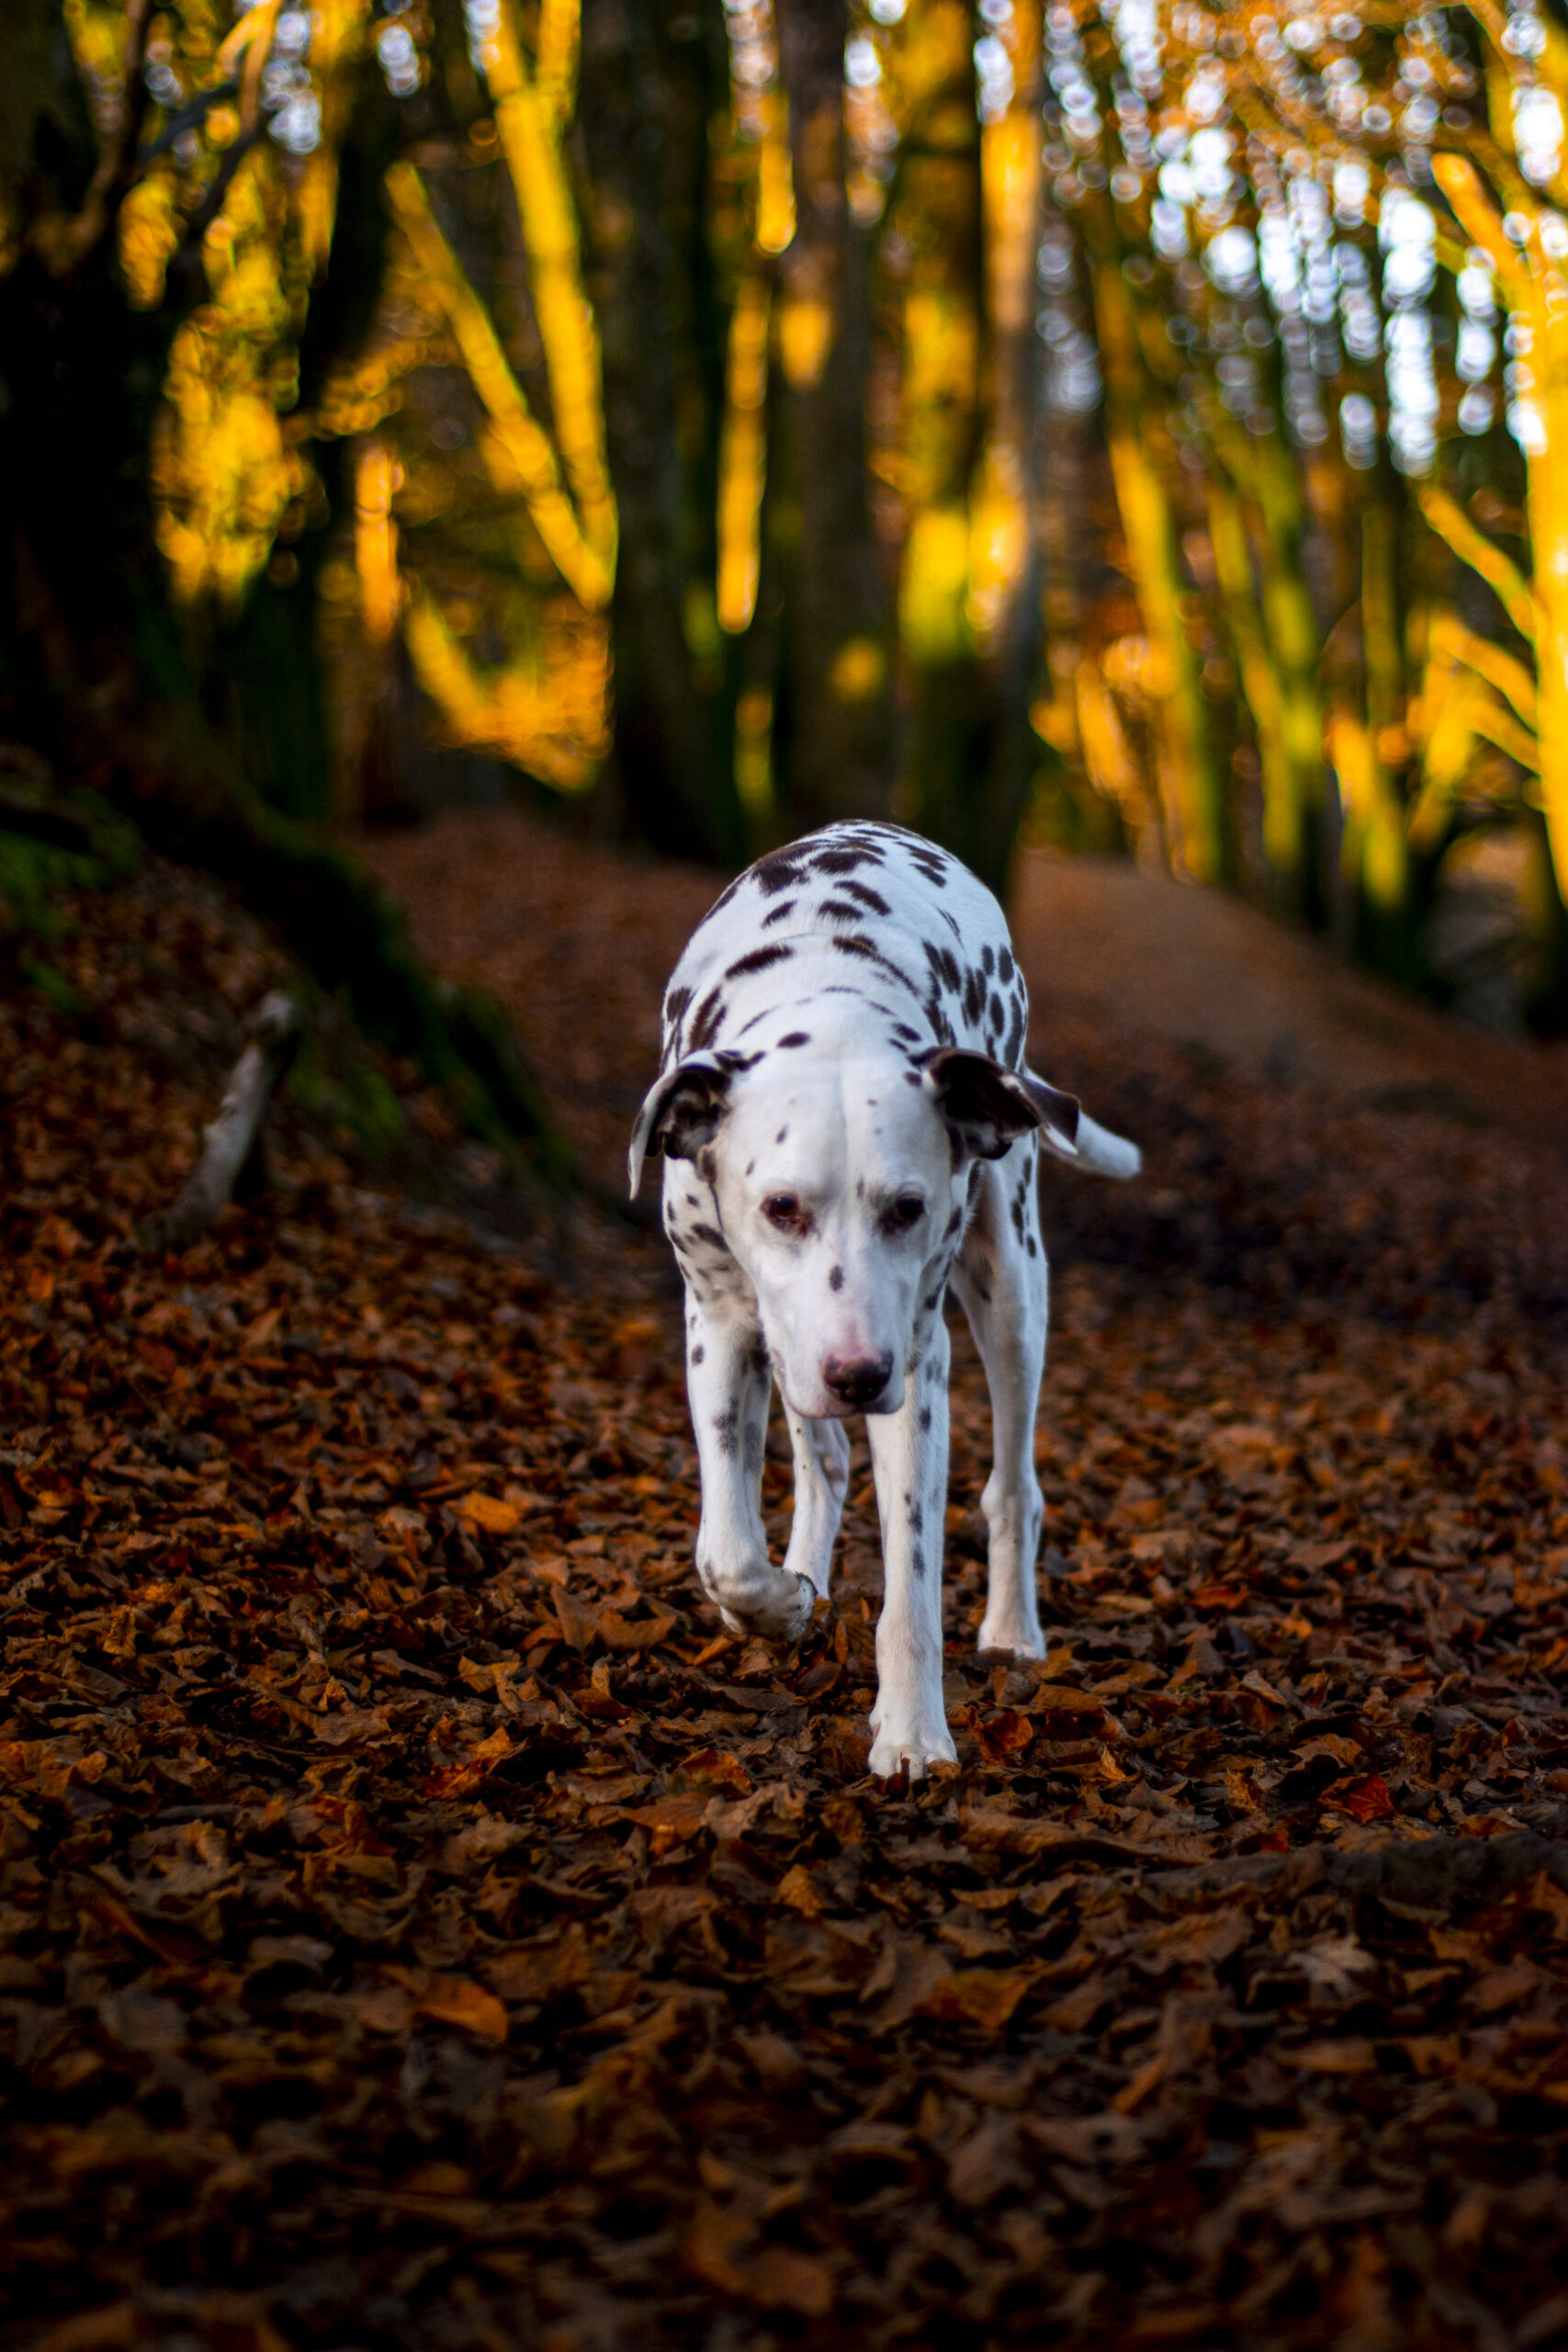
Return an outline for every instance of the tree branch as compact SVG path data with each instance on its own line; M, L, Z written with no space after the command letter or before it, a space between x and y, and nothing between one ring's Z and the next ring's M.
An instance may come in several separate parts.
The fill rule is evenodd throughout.
M231 1074L218 1116L205 1128L203 1156L171 1210L159 1222L155 1238L164 1246L184 1248L211 1227L248 1170L264 1182L263 1127L274 1091L291 1061L304 1023L296 1000L278 990L265 997L248 1023L249 1038Z

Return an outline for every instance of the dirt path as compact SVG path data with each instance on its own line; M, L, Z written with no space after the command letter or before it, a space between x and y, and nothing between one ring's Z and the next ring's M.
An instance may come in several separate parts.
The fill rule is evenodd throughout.
M1184 1035L1045 995L1036 1050L1150 1151L1147 1181L1122 1190L1052 1179L1056 1330L1038 1452L1049 1510L1044 1671L978 1668L986 1424L972 1353L959 1350L948 1549L946 1691L960 1767L915 1794L863 1777L878 1573L874 1504L858 1454L836 1599L791 1657L724 1640L689 1568L696 1500L668 1269L657 1237L604 1223L556 1279L297 1140L290 1193L231 1214L199 1249L149 1258L134 1235L188 1166L213 1084L174 1049L271 977L228 935L221 902L153 876L135 893L83 901L56 957L80 1009L0 988L0 2346L4 2351L721 2352L1165 2343L1291 2352L1548 2352L1568 2341L1568 1458L1561 1428L1568 1296L1562 1176L1551 1154L1455 1122L1251 1075ZM710 885L490 820L389 846L439 960L507 995L586 1159L612 1182L649 1069L663 967ZM788 1473L773 1447L763 1497L782 1535Z
M1031 852L1022 857L1011 915L1035 1011L1034 1033L1043 1069L1061 1062L1057 1034L1066 1025L1077 1046L1088 1030L1136 1055L1146 1044L1217 1060L1241 1081L1302 1088L1339 1113L1365 1108L1427 1110L1568 1155L1568 1046L1536 1046L1453 1022L1403 991L1348 967L1320 944L1218 893L1195 891L1123 864ZM362 846L371 862L411 908L418 938L437 962L490 988L509 1009L550 1081L561 1118L603 1177L614 1182L626 1126L657 1063L659 1003L669 969L719 885L705 870L648 864L574 840L519 813L454 812L414 833L371 836ZM584 1023L581 989L591 980L604 1017Z

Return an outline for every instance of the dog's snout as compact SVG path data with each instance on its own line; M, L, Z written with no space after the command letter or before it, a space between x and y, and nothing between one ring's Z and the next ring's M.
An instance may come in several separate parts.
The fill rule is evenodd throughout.
M892 1351L886 1351L877 1355L831 1356L823 1364L823 1379L829 1392L843 1404L859 1409L871 1405L886 1387L893 1367Z

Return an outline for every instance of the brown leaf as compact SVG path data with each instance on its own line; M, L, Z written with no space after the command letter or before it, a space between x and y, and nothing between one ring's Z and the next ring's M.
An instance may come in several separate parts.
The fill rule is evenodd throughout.
M1366 1824L1375 1819L1392 1817L1398 1812L1393 1798L1382 1776L1374 1772L1355 1780L1336 1781L1324 1792L1320 1801L1325 1808L1345 1811L1359 1823Z
M975 1729L976 1740L988 1761L1007 1763L1026 1749L1034 1736L1035 1726L1027 1714L1014 1710L976 1721Z
M514 1532L525 1516L524 1507L518 1502L497 1498L477 1490L462 1496L449 1507L469 1527L491 1535L505 1535Z
M483 2039L504 2041L508 2030L507 2013L501 2000L480 1984L460 1976L399 1970L392 1972L394 1980L404 1987L419 2013L474 2033Z
M972 1968L953 1971L942 1977L917 2002L919 2012L937 2018L976 2025L990 2032L998 2032L1008 2024L1018 2006L1032 1988L1033 1978L1025 1972Z
M1323 2039L1292 2048L1282 2048L1277 2053L1281 2064L1305 2071L1335 2075L1354 2075L1377 2071L1374 2043L1363 2038Z

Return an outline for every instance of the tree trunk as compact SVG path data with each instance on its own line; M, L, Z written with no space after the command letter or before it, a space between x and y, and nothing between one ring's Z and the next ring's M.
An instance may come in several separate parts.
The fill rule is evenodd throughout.
M592 192L587 243L592 293L601 326L607 448L621 526L613 612L615 655L615 755L628 828L666 853L731 863L741 854L742 828L732 773L722 754L718 696L699 693L684 628L690 575L671 319L677 315L674 254L661 211L663 107L646 0L586 0L582 17L583 69L580 114Z
M871 348L871 238L851 218L846 193L843 85L847 13L842 0L779 0L781 64L789 109L797 232L781 262L780 333L786 393L783 403L793 497L798 518L785 634L787 669L776 742L782 792L794 822L815 825L845 816L886 814L891 805L895 760L890 683L891 596L874 528L868 492L864 396Z

